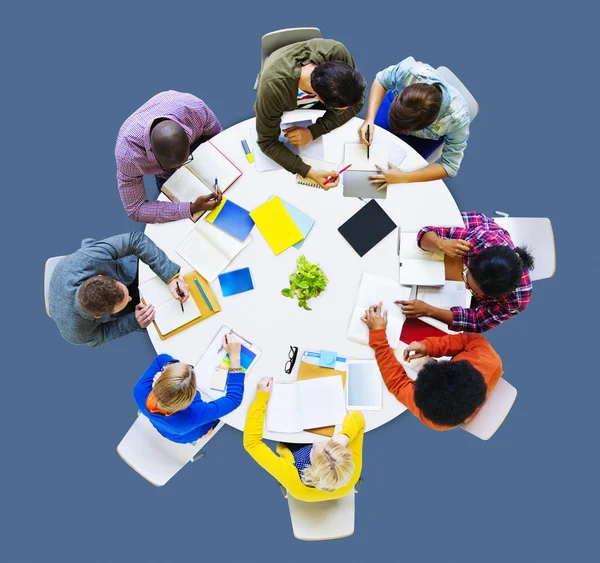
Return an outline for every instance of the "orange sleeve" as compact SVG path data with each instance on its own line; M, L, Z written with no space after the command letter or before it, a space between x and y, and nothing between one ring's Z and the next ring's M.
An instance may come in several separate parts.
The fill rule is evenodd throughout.
M426 347L427 355L437 358L444 356L448 356L452 357L471 348L473 343L481 339L485 341L485 338L478 334L461 333L453 335L447 335L439 337L430 337L422 340Z

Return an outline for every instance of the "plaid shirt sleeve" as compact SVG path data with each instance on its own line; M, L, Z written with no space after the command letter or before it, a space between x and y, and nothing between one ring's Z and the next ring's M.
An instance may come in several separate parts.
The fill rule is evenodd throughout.
M439 238L448 239L461 239L466 240L471 230L487 225L490 220L483 214L475 212L462 212L461 214L465 227L439 227L427 226L421 229L417 236L417 243L420 248L420 241L426 232L434 232Z
M195 108L193 103L192 108L194 111L189 112L192 126L194 132L201 132L200 136L203 140L207 140L215 136L222 131L222 127L213 111L200 99L196 99L195 101L197 105Z

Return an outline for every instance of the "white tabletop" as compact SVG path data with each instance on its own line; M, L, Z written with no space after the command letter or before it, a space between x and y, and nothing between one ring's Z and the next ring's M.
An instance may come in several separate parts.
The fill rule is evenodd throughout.
M374 358L374 353L369 347L347 340L345 336L362 273L366 272L394 279L398 278L395 231L361 258L336 229L364 205L358 198L344 198L341 187L326 191L296 184L295 176L281 169L259 173L246 159L240 140L249 139L255 120L249 119L222 132L211 141L244 172L242 176L227 192L225 196L250 211L275 194L311 216L316 222L300 250L291 247L276 257L258 230L252 230L253 241L235 258L226 271L250 267L255 287L253 291L223 298L217 279L211 285L223 311L164 341L159 338L152 324L147 331L157 353L166 353L182 361L195 365L222 325L228 326L262 349L261 357L246 376L244 398L240 407L222 419L228 424L242 431L249 406L254 398L257 383L262 377L272 376L276 382L289 382L296 378L303 351L327 349L351 359ZM403 231L417 231L424 225L463 226L460 213L449 191L442 181L390 186L386 199L376 200ZM297 257L302 254L311 262L318 262L329 280L326 290L319 297L309 300L310 312L298 307L297 301L281 296L281 289L288 286L288 276L295 271ZM194 227L193 221L182 220L172 223L147 225L145 233L175 262L181 265L183 275L192 269L174 250ZM355 118L324 137L325 160L339 164L343 161L344 142L358 142L357 132L362 120ZM365 411L366 431L372 430L388 422L406 410L384 387L383 409L379 411ZM427 163L414 150L392 134L378 128L374 141L401 145L408 153L401 167L405 171L421 167ZM308 433L286 434L265 431L265 439L301 443L313 442L316 435ZM285 122L319 117L324 112L316 110L300 110L284 115ZM299 347L298 359L291 376L284 373L290 345ZM140 265L140 283L152 275L146 265Z

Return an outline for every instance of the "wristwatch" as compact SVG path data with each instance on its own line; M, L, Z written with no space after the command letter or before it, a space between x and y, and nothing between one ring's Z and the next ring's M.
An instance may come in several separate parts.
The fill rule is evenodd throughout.
M236 368L232 368L230 367L228 371L231 373L235 373L242 372L242 368L240 367Z

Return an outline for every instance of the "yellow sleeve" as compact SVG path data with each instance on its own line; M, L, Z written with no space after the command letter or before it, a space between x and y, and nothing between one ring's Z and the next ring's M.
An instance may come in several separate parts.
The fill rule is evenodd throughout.
M346 435L350 440L348 448L353 452L353 457L357 458L362 458L362 450L365 425L364 417L360 411L352 411L347 414L344 420L341 433Z

